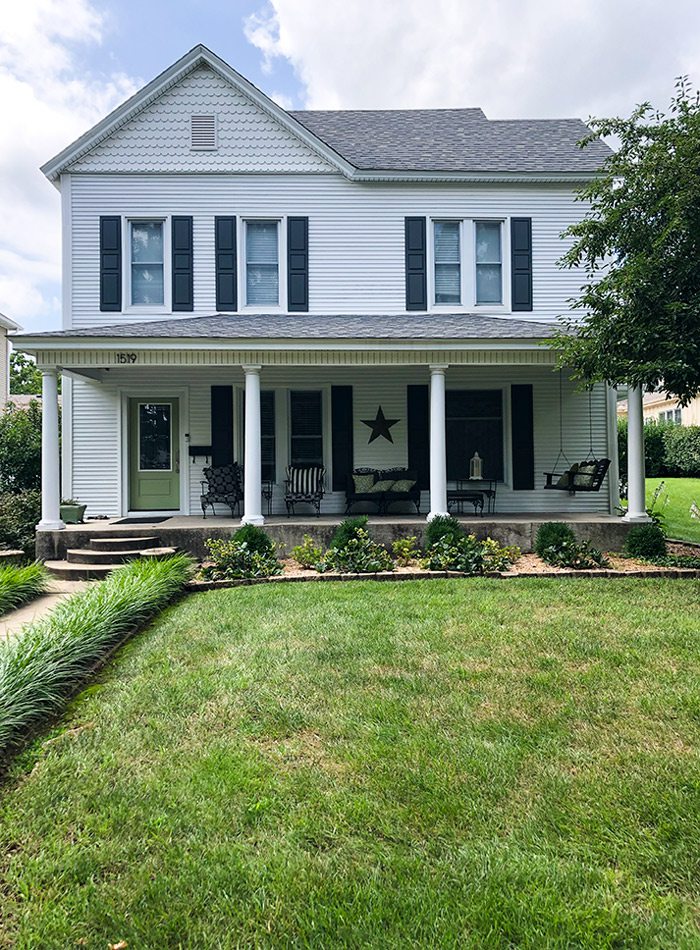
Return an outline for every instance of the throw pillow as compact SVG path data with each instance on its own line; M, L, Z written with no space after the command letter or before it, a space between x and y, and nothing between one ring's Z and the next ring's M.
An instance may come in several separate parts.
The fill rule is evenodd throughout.
M577 472L578 472L579 467L578 463L574 463L571 467L569 471L565 472L559 479L556 484L556 487L563 488L567 488L572 484Z
M394 483L390 480L380 480L373 485L369 490L370 493L381 492L385 492L389 491Z
M353 480L356 493L366 493L373 490L374 480L374 474L353 474Z
M582 487L590 487L593 483L593 479L597 466L597 462L588 462L584 463L580 463L574 478L574 485Z
M410 492L417 482L411 479L401 479L393 482L392 489L393 492L406 493Z

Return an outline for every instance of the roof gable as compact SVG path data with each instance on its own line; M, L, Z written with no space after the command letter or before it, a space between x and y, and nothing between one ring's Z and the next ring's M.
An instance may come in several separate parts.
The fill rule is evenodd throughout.
M63 171L182 171L195 170L260 171L289 170L350 172L351 166L290 115L205 47L197 46L41 168L48 178L54 181ZM189 128L190 114L210 111L217 115L220 147L215 152L197 152L190 149Z

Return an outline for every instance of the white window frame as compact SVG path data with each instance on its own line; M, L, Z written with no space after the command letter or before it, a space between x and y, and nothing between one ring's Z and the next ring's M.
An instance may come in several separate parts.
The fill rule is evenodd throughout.
M508 217L483 215L458 216L446 214L440 214L427 217L427 251L429 255L429 265L427 269L428 295L428 307L431 312L458 312L467 313L475 310L499 314L512 313L510 254L510 230ZM435 265L434 224L443 221L456 221L460 223L460 276L461 304L439 304L435 302ZM501 225L501 247L502 303L476 303L476 222L497 223Z
M238 221L238 247L240 248L238 266L238 284L242 301L242 309L251 312L261 313L266 312L287 312L287 273L285 263L287 254L286 229L286 216L257 213L253 214L240 214ZM247 223L252 222L264 222L276 222L278 230L278 304L249 304L247 298Z
M431 292L432 308L439 310L460 310L465 308L465 302L467 298L466 291L465 270L464 263L465 259L464 248L466 228L464 220L459 218L444 216L431 218L430 223ZM436 298L436 259L435 236L435 225L440 223L454 223L458 225L459 254L459 279L460 301L456 303L437 303Z
M508 277L506 273L506 262L510 257L510 247L506 248L506 233L508 229L504 227L505 221L501 218L493 218L480 216L473 219L472 223L473 243L472 265L473 269L473 299L474 307L480 309L488 309L500 312L510 309L510 294L509 290L510 280L510 272L508 267ZM485 302L477 303L477 286L476 235L478 224L496 224L500 225L501 273L501 301L492 303Z
M122 292L123 296L122 313L167 313L172 312L171 230L171 216L159 214L134 214L122 216L122 245L123 257ZM162 305L131 304L132 276L131 243L131 229L132 223L144 223L147 222L161 222L163 227L163 266L164 300Z

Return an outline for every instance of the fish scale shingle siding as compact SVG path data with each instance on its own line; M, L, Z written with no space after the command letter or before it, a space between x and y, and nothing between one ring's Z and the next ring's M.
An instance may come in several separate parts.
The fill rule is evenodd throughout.
M123 172L150 172L273 171L331 172L329 164L209 68L201 66L165 92L142 112L72 165L70 171ZM211 151L191 150L190 145L191 115L214 113L217 117L218 148Z

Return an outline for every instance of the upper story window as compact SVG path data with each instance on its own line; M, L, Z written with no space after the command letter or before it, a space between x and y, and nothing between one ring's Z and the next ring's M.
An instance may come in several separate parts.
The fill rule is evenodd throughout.
M460 228L460 221L434 221L434 278L435 290L434 295L436 304L460 304L461 300Z
M130 237L129 241L130 255L130 303L134 306L162 306L165 300L164 291L164 222L160 220L140 220L129 222Z
M476 304L501 304L503 300L501 222L476 221L475 226L476 292L475 297Z
M246 256L246 305L264 305L279 306L279 223L274 220L252 220L246 222L245 252Z

